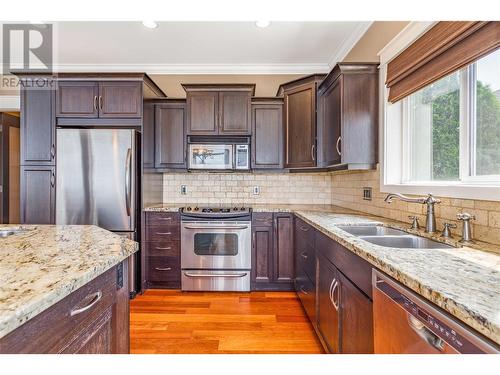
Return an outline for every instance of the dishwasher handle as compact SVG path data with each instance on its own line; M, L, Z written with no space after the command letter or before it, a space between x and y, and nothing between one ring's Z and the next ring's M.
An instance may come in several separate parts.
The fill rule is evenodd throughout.
M444 341L426 327L425 325L412 315L408 312L408 323L411 329L421 338L432 347L441 352L444 350Z

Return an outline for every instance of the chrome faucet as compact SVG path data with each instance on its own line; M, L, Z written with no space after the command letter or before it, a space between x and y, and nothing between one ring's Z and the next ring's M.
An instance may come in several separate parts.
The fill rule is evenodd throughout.
M475 220L475 215L470 214L465 212L461 213L457 213L457 220L462 221L463 223L462 234L462 238L460 242L464 243L471 242L475 242L472 240L471 227L471 220Z
M436 219L434 209L434 204L442 202L431 194L426 197L417 197L415 198L396 193L390 193L386 197L384 202L391 203L393 199L398 199L405 202L425 204L427 205L426 222L426 227L425 231L429 233L436 232Z

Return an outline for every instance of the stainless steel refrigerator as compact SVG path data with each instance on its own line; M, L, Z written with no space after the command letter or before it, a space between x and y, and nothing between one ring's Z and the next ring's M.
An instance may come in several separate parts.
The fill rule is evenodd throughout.
M136 241L137 172L137 162L138 134L135 130L127 129L91 129L59 128L57 133L56 208L56 224L95 225L124 236ZM135 295L136 283L137 260L133 256L129 265L130 286L131 296Z

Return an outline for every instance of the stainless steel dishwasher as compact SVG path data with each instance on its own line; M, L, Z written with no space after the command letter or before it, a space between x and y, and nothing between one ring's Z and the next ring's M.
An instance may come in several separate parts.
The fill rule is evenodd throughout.
M376 354L461 354L500 353L500 348L480 335L430 304L410 290L380 272L373 270L372 276L374 331L374 350Z

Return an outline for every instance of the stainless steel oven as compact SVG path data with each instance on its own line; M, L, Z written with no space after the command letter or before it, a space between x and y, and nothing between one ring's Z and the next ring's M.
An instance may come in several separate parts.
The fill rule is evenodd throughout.
M182 290L242 291L250 291L251 249L251 221L249 212L240 210L235 213L233 209L222 209L226 212L214 212L213 208L198 209L184 208L181 212L182 217L181 232L181 248Z

